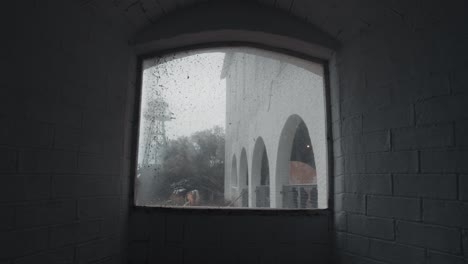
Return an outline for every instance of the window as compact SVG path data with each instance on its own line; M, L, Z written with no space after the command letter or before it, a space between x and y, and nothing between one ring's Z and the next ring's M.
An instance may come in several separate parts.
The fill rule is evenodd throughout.
M322 64L275 52L249 47L222 47L178 52L147 59L142 62L142 83L140 113L138 153L135 193L136 204L143 206L162 206L240 208L288 208L293 209L326 208L328 197L328 160L324 68Z

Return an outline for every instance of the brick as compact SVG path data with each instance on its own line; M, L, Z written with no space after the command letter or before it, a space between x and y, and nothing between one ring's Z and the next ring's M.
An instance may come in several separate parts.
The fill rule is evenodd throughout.
M345 154L363 153L378 152L388 151L390 148L390 135L387 131L382 132L373 132L364 134L354 135L343 138L343 150Z
M455 254L461 254L460 241L460 232L456 229L423 224L411 222L402 222L397 222L396 229L396 236L397 242L434 249L440 251Z
M434 198L445 199L456 199L457 182L456 175L450 174L396 174L394 177L394 195L404 196Z
M72 248L64 248L66 249L61 249L57 250L30 256L20 258L15 260L15 264L32 264L41 263L56 264L73 263L74 255L74 249Z
M167 245L162 247L157 250L150 250L149 253L149 263L168 263L181 264L183 263L184 255L184 250L182 247L174 246L169 246Z
M180 243L185 238L183 237L184 223L185 221L183 217L179 215L168 215L166 219L165 232L166 238L165 236L166 242L167 243Z
M87 222L79 222L71 224L56 226L50 229L49 234L50 247L55 248L60 247L71 244L85 242L99 237L100 233L101 223L98 221L89 221Z
M77 153L75 152L63 151L54 151L53 156L53 167L52 171L56 173L73 173L77 172Z
M440 225L456 227L468 228L468 203L457 202L455 201L431 200L423 200L423 218L424 222Z
M462 238L463 250L463 254L464 256L468 256L468 229L466 229L462 231Z
M410 103L419 102L426 99L437 96L446 95L449 93L448 80L448 76L445 74L423 74L425 75L418 76L418 78L402 81L397 84L392 91L393 102L405 102Z
M50 176L46 175L7 175L0 177L0 202L13 201L41 200L49 198L50 194Z
M344 212L339 212L334 214L334 225L335 229L339 230L340 231L346 231L347 229L347 214Z
M371 194L383 194L383 195L392 193L392 179L390 174L352 174L346 175L345 182L345 191L350 193Z
M342 125L341 127L342 129L342 136L346 136L351 134L360 133L362 132L362 116L360 115L355 115L357 116L353 116L346 118L345 117L342 121Z
M461 120L460 122L456 122L455 127L455 145L460 147L464 147L468 146L468 121L466 120Z
M335 177L334 182L334 193L343 193L344 191L344 180L345 176L338 176L340 177Z
M369 173L392 173L418 172L418 152L409 151L407 152L401 151L399 152L393 152L377 153L367 154L365 160L366 171Z
M76 172L77 155L75 152L61 151L57 151L34 149L25 149L20 152L19 159L19 168L20 172L31 173L51 173L49 172L65 173Z
M332 124L332 134L333 140L335 140L341 137L341 124L339 120L338 121L334 121Z
M29 254L31 254L45 250L47 247L47 242L48 238L47 229L33 229L35 230L19 231L3 233L0 237L0 248L3 248L0 252L0 258L7 258L23 256Z
M148 243L146 242L136 242L134 241L130 243L128 251L129 251L129 263L135 264L139 264L148 263L147 261L149 252L148 251Z
M222 236L223 243L229 243L230 245L234 245L243 237L244 244L252 246L258 244L262 244L272 246L279 242L286 243L290 243L294 238L294 234L297 234L298 230L294 228L293 233L289 234L284 228L285 224L294 220L293 218L277 218L268 216L260 217L249 216L247 217L241 217L231 218L227 221L228 225L234 225L237 221L240 225L227 231L223 229ZM318 237L324 233L322 232L317 232ZM277 230L277 232L271 232L271 230ZM313 237L317 239L317 236Z
M380 218L374 217L368 217L363 215L359 215L349 214L348 217L348 232L359 235L390 240L394 239L394 227L393 220L389 219Z
M464 150L443 150L439 151L421 151L421 172L449 173L461 173L468 172L468 162L466 162L468 159L468 151Z
M91 219L106 218L111 218L119 215L120 211L120 202L118 197L106 197L104 198L84 198L79 200L78 205L78 218L81 220Z
M451 124L442 124L444 125L439 125L420 127L413 127L396 129L392 131L392 145L393 149L398 150L417 150L426 148L445 147L452 146L454 143L453 132L453 128Z
M216 248L220 244L221 240L221 222L219 217L212 217L208 220L206 217L202 216L191 215L185 217L184 236L184 241L191 244L193 248L199 247L203 247L207 246ZM293 232L295 231L291 230Z
M366 153L375 152L379 152L388 151L390 148L390 133L385 131L386 132L376 132L363 134L363 140L364 152Z
M101 231L102 237L113 237L117 236L123 232L123 227L126 222L126 218L128 214L128 211L127 214L119 213L118 215L114 216L105 217L100 220L101 222L101 227L102 225Z
M286 234L288 230L284 230L284 224L288 223L288 220L284 218L281 219L269 216L231 216L231 217L223 219L224 225L233 226L229 229L222 229L221 237L223 245L235 246L238 242L236 241L242 240L245 246L253 247L258 244L273 246L275 244L279 242L277 238L280 238L289 244L294 235ZM271 232L271 230L275 230L278 229L278 232ZM239 223L238 227L235 223ZM282 234L285 237L281 237Z
M462 257L451 255L439 253L440 252L429 251L428 253L427 260L427 264L444 264L448 263L453 264L466 264L466 263Z
M346 251L351 252L351 253L363 256L368 256L370 247L370 240L366 237L349 234L347 234L346 237Z
M425 250L421 248L397 244L396 243L377 240L371 240L370 249L370 256L376 259L395 264L425 264Z
M337 157L336 159L335 157L334 168L334 174L337 176L343 175L345 170L344 165L344 157Z
M465 68L460 68L455 70L452 75L451 78L451 90L452 90L454 94L462 94L467 92L468 88L466 84L466 76L468 76L468 68L464 67Z
M54 132L52 126L49 124L34 121L30 120L22 120L18 118L6 118L0 119L3 125L0 129L0 144L12 146L18 146L49 148L52 144L53 136Z
M305 244L297 245L287 245L278 246L277 248L273 248L272 253L263 252L262 259L260 263L274 263L277 259L278 263L287 263L290 261L293 263L310 263L312 262L324 264L328 263L331 253L331 248L327 245L321 244L303 245ZM226 255L231 251L228 249L220 255L218 263L223 262Z
M55 129L54 145L54 149L67 150L79 150L81 130L73 128L60 126Z
M165 241L166 235L165 236L166 228L166 224L165 220L166 218L164 214L150 214L149 217L150 228L146 230L144 230L144 232L149 233L151 248L157 247L161 247L165 245ZM138 231L133 231L137 234L134 235L138 235ZM145 236L142 233L141 236Z
M416 221L420 219L421 212L419 199L404 198L396 197L369 196L368 196L367 201L367 214L373 216L399 219L414 220Z
M449 89L449 76L446 74L439 74L431 73L427 76L423 76L422 79L423 85L422 90L420 96L418 96L417 100L421 100L427 98L444 95L448 95L450 90Z
M17 159L18 161L17 155L17 151L13 149L5 148L0 148L0 173L16 172L17 168Z
M119 245L120 241L115 238L105 238L107 239L98 240L86 243L81 245L77 247L76 252L75 260L79 263L92 263L106 258L110 258L117 253L119 249Z
M80 128L82 124L82 109L83 108L74 106L66 105L62 103L57 105L55 110L54 113L54 118L56 123L60 124L74 128Z
M341 121L340 116L340 105L338 104L336 105L332 105L331 108L331 116L332 120L330 121L335 122L340 122L341 124L340 119ZM341 127L340 130L341 131ZM339 133L341 134L341 132Z
M150 234L149 230L151 230L152 226L151 224L150 226L151 217L147 212L141 211L136 211L129 215L130 219L130 239L133 241L137 241L148 240L150 236Z
M333 142L333 156L335 157L339 157L343 155L343 140L341 137Z
M413 111L411 105L394 105L394 106L382 108L368 113L363 116L363 131L372 131L389 129L401 127L405 127L410 126L413 122Z
M339 194L334 194L334 200L333 198L334 206L333 208L335 212L339 212L344 210L344 200L345 194L343 193Z
M35 202L31 204L21 205L17 206L16 211L16 227L29 227L46 225L57 224L65 223L70 222L76 219L76 205L75 201L71 200L51 200L53 201Z
M365 213L366 204L365 197L364 195L354 194L344 194L344 210L350 212L361 213Z
M459 199L463 201L468 201L468 175L459 175Z
M364 173L365 171L365 155L347 155L344 157L345 167L345 173L349 174L352 173Z
M363 149L364 147L363 142L363 138L361 134L354 134L356 135L347 136L342 138L343 152L345 155L356 154L360 154L364 153Z
M114 195L118 195L119 193L120 182L118 177L114 176L86 175L54 175L52 181L53 197L74 197L93 196Z
M416 114L416 124L429 124L433 123L454 121L455 120L468 118L468 113L464 110L467 100L468 100L466 95L461 95L457 96L443 96L432 98L422 102L418 103L415 108Z
M13 229L15 224L15 209L14 205L0 205L0 232Z
M336 248L340 250L343 249L345 249L347 241L347 238L346 238L348 234L344 232L335 232L334 235L334 239Z
M50 173L52 170L54 164L53 163L52 151L48 150L24 149L19 154L18 168L20 172L33 173Z
M270 225L274 228L269 230L276 230L274 236L274 240L281 243L308 245L318 243L329 244L329 232L327 231L329 228L329 217L324 215L317 215L313 217L297 216L290 216L279 218L273 218L272 225ZM260 219L261 223L266 225L265 229L269 228L267 220ZM283 228L289 224L291 228ZM218 225L222 224L221 220Z
M99 174L114 175L119 174L120 170L120 166L114 166L121 163L121 158L117 156L111 155L103 156L87 154L80 154L78 158L78 168L80 173L87 174Z
M333 263L337 263L356 264L383 264L383 262L364 257L356 255L354 255L342 252L336 252L333 257L335 258L335 262L331 262Z

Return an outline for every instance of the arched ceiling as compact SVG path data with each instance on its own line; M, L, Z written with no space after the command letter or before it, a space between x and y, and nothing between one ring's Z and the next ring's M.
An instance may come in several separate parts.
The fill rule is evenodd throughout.
M332 0L249 0L242 2L256 3L282 10L302 20L314 25L331 36L343 42L352 37L363 30L369 30L389 23L403 23L411 27L417 27L415 10L417 10L418 1L396 0L377 1L369 0L350 0L344 1ZM117 25L130 36L144 28L173 13L178 10L188 8L202 3L209 2L209 0L76 0L84 8L91 8L95 14L106 18L109 22ZM230 0L217 0L214 2L228 1ZM428 10L433 13L437 10Z

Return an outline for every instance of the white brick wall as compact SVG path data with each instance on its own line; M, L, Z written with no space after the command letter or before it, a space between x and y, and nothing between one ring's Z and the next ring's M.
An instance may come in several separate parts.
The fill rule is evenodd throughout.
M333 124L333 129L340 129L340 133L334 132L334 142L339 142L343 147L343 161L334 166L340 169L334 181L344 181L344 193L335 194L335 241L338 263L465 263L468 259L467 216L468 183L467 120L467 87L463 75L467 69L467 52L456 43L466 43L466 37L456 38L451 28L462 28L463 33L467 31L466 22L457 10L461 3L456 1L445 2L429 1L417 6L407 2L378 3L372 10L382 19L376 22L368 21L368 26L350 24L344 31L357 27L354 35L342 35L343 46L336 58L339 77L339 106L340 112L332 112L340 122ZM339 166L344 161L344 173ZM432 24L437 18L442 23ZM366 4L356 10L365 9ZM357 12L359 18L365 19Z
M6 12L2 19L2 32L9 36L2 48L2 74L0 101L0 263L87 263L97 261L101 263L118 263L125 255L122 239L125 235L128 197L121 187L122 179L129 176L120 169L123 159L123 126L124 98L128 84L128 64L131 52L120 33L93 15L93 11L72 1L62 1L33 1L11 2L2 7Z

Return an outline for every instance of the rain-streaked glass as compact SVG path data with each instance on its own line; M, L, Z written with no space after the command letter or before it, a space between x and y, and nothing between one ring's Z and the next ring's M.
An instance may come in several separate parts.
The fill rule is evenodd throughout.
M328 193L328 159L326 135L326 119L323 65L287 55L249 47L192 50L160 56L143 61L137 170L135 201L138 206L246 208L286 208L295 209L326 208Z

